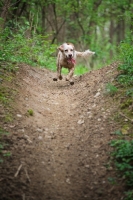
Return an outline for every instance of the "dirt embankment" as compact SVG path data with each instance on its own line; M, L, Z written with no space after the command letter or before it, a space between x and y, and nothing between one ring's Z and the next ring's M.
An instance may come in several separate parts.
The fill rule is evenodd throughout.
M5 138L9 146L7 148L12 154L4 163L0 165L0 199L3 200L80 200L117 200L122 198L122 186L109 184L108 178L113 177L115 173L114 169L105 167L109 164L109 154L110 150L109 141L113 139L112 132L117 129L115 123L112 119L112 114L116 108L112 98L105 95L105 84L110 81L115 77L117 73L115 64L109 66L99 70L91 72L79 77L75 77L75 84L72 86L66 81L53 82L54 73L47 70L43 70L24 65L21 65L15 78L10 87L18 91L13 106L14 109L13 114L14 118L13 122L7 123L1 121L1 125L11 134Z

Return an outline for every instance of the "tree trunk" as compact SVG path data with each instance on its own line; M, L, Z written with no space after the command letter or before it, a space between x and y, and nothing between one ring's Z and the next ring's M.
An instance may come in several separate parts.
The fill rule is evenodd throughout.
M121 19L121 21L119 21L117 27L116 31L117 37L117 44L118 44L124 39L125 35L125 23L124 19Z
M110 41L108 41L112 44L113 44L114 30L114 23L113 19L111 19L110 24L109 31ZM113 53L111 49L110 51L110 58L114 57L113 56Z
M97 16L97 10L100 5L102 2L102 0L95 0L93 6L93 10L91 14L90 20L88 28L88 34L89 38L88 36L89 40L88 39L89 45L91 41L90 40L91 37L94 33L95 35L95 28L97 21L96 23L97 18L96 14Z
M8 11L10 7L11 0L5 0L5 2L3 6L2 11L0 17L4 20L1 20L0 25L0 29L3 30L5 26L6 20L8 15Z

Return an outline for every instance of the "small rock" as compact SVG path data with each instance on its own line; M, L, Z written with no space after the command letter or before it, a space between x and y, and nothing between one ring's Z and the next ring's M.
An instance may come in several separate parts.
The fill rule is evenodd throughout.
M93 117L91 115L87 117L90 119Z
M94 97L95 98L99 96L100 95L100 91L99 93L98 91Z
M91 114L91 111L90 111L88 112L87 113L87 114Z
M21 118L23 116L21 114L17 114L17 117Z
M67 177L66 182L66 183L71 184L69 177L68 179Z
M101 121L101 118L98 118L98 121Z
M43 139L42 136L39 136L38 139L41 140Z
M15 125L11 125L8 127L13 128L15 127Z
M24 129L20 129L19 131L24 133L26 131Z
M37 131L41 133L43 132L43 129L39 128L37 128Z
M86 168L89 168L89 165L85 165Z
M96 107L96 104L93 104L92 106L93 108Z
M52 136L48 135L45 135L45 138L50 139L52 139Z
M73 130L76 128L72 127L70 128Z
M25 134L24 136L25 140L26 138L28 142L31 143L32 143L32 142L29 137L29 136Z
M82 123L83 125L84 121L85 120L81 119L80 120L79 119L77 123L81 125Z

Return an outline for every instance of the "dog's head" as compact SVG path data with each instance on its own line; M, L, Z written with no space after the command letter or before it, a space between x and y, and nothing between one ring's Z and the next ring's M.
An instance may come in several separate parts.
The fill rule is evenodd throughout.
M70 59L74 58L75 56L75 48L73 44L71 43L66 43L62 44L62 45L58 47L58 51L59 50L63 53L65 58Z

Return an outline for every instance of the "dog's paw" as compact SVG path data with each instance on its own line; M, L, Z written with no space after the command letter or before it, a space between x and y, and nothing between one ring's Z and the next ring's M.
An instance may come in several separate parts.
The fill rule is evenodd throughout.
M74 81L70 81L70 85L74 85Z
M53 78L53 81L57 81L57 78Z
M62 80L62 76L59 76L59 79Z

